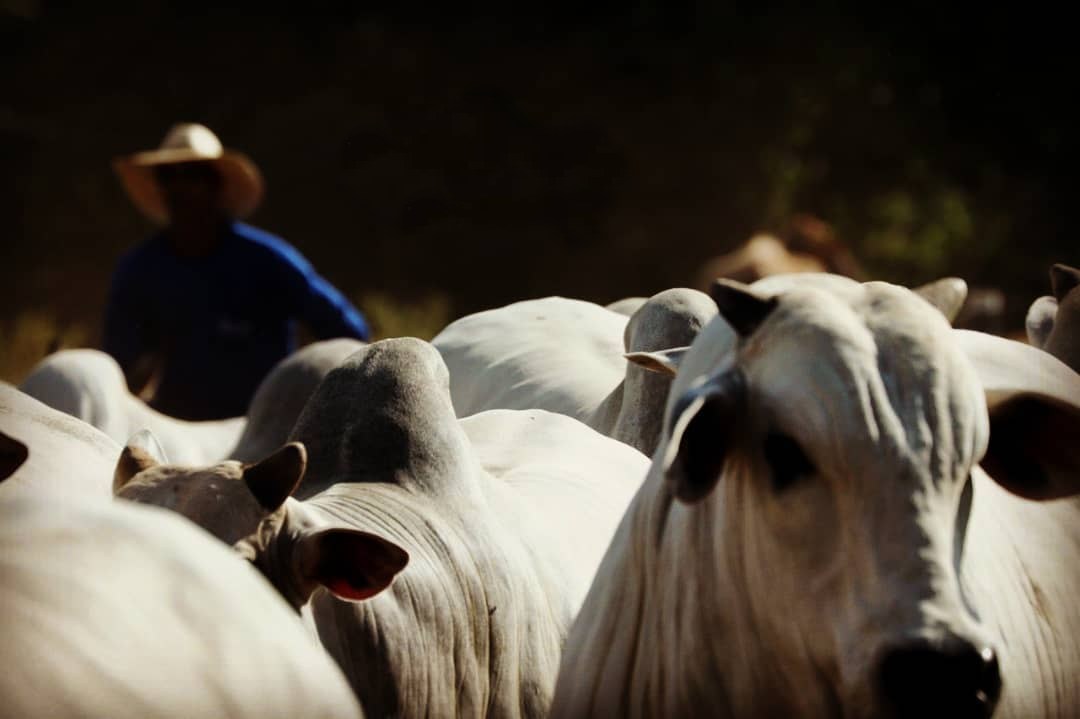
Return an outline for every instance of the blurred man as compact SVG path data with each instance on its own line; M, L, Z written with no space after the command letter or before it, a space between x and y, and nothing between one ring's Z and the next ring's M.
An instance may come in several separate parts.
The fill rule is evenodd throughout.
M363 316L335 288L322 278L296 249L282 239L240 221L256 208L264 192L261 173L245 155L223 148L215 134L200 124L179 124L171 128L158 149L115 159L114 166L133 204L162 229L121 258L113 276L105 319L104 348L122 365L131 391L144 397L157 410L183 419L213 419L244 414L256 387L273 365L297 348L296 321L300 319L316 338L345 337L369 340L369 329Z

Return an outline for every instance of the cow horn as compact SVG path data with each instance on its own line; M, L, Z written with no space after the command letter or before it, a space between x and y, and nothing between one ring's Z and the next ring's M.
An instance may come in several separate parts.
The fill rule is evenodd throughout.
M149 429L143 429L132 435L119 457L114 471L113 486L113 492L117 493L137 474L159 465L168 464L168 459L156 437Z
M717 305L720 314L735 330L742 338L752 334L778 304L777 299L773 297L765 297L759 294L748 285L737 281L718 277L711 286L709 294Z
M967 283L961 278L957 277L944 277L917 287L912 290L940 311L951 324L955 319L967 299L968 291Z
M1080 270L1061 263L1054 264L1050 271L1051 285L1054 296L1059 302L1074 288L1080 285Z

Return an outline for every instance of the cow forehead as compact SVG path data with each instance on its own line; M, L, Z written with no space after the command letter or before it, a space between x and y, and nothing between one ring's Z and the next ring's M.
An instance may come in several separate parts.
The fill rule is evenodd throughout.
M238 489L244 489L244 485L236 482L244 477L241 463L234 461L226 461L210 467L202 468L163 465L151 468L140 473L121 489L119 496L154 500L160 495L170 494L191 498L207 493L231 492L234 486Z
M867 283L856 290L847 286L838 292L818 287L792 289L781 295L775 313L739 351L738 361L746 373L753 393L781 428L807 442L829 437L835 451L850 454L855 442L872 452L886 446L915 462L937 462L939 472L954 472L955 465L972 464L984 451L989 430L981 387L972 368L952 339L952 329L941 314L908 289L882 283Z
M243 464L230 460L208 468L196 468L172 466L159 466L142 472L120 490L117 496L124 499L166 508L182 515L226 543L231 544L252 532L266 513L243 480Z

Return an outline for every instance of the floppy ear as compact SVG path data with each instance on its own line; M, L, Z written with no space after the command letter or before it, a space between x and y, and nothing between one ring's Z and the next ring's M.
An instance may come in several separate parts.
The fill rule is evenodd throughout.
M959 277L946 277L918 286L912 290L939 310L952 325L967 298L968 290L967 283Z
M114 473L113 490L114 495L118 492L137 474L160 464L167 464L167 459L164 452L156 438L150 430L145 429L133 434L119 457Z
M248 488L263 508L271 512L279 508L295 490L303 478L306 468L307 458L305 446L299 442L290 442L269 456L254 464L245 466L243 470L243 478Z
M745 408L747 390L743 373L737 369L731 369L684 393L674 405L671 416L672 422L669 438L662 460L663 473L676 498L685 503L697 502L709 494L719 479L730 447L738 430L740 416Z
M323 586L340 598L357 601L373 597L390 585L397 573L404 569L410 559L408 553L396 544L371 533L348 529L323 529L304 534L298 541L295 550L295 569L306 600L317 586Z
M684 356L689 349L689 346L651 352L635 352L625 353L624 357L629 361L650 371L671 376L675 376Z
M1054 297L1060 302L1072 290L1080 285L1080 270L1064 264L1059 263L1052 266L1050 271L1051 285Z
M989 445L980 465L993 479L1014 494L1033 500L1050 500L1080 494L1080 375L1053 356L1025 344L982 333L956 330L961 346L972 362L983 385L990 422Z
M5 480L16 472L28 458L28 450L27 445L0 431L0 481Z
M997 482L1014 494L1033 500L1059 499L1080 494L1080 405L1062 401L1058 398L1034 394L1019 394L990 408L990 436L988 449L981 463L982 468Z

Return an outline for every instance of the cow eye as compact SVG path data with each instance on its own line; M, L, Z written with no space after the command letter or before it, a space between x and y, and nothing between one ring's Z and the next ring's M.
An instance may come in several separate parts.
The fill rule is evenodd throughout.
M777 492L782 492L801 479L815 473L815 468L796 441L789 436L778 433L768 433L764 442L764 454L771 470L773 490Z

